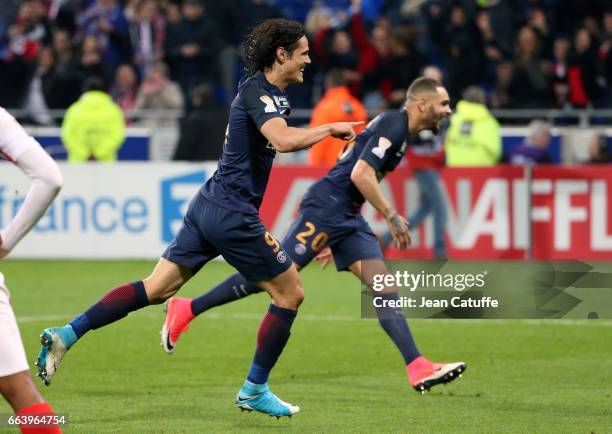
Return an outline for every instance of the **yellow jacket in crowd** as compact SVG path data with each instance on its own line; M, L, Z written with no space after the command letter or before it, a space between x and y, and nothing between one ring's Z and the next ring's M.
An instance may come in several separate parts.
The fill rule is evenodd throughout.
M451 118L451 123L447 134L445 147L446 153L446 164L450 167L473 166L491 166L497 164L501 156L502 148L500 128L498 121L492 116L485 105L463 100L457 104L456 112Z
M62 140L68 152L68 161L73 162L82 162L90 160L95 160L108 162L117 160L117 153L125 139L125 122L123 113L120 107L112 101L111 96L102 91L94 90L84 93L67 111L62 126Z

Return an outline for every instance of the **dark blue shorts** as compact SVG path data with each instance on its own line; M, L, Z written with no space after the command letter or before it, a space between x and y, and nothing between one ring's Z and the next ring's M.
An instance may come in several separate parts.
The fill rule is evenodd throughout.
M220 255L250 281L257 282L274 278L288 269L292 262L279 243L265 228L258 215L246 214L226 209L206 200L199 192L191 201L181 227L175 238L162 254L163 258L191 269L195 272L199 271L208 261Z
M329 246L332 250L337 270L343 271L356 261L375 258L382 259L383 257L377 238L364 218L359 214L355 216L347 216L331 209L325 209L311 206L301 207L299 217L292 225L282 243L291 259L302 268L309 264L319 251L325 246Z

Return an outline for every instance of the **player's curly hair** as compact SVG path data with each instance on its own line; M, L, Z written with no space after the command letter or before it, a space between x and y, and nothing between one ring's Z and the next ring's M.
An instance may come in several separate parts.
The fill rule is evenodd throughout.
M245 65L245 72L247 77L251 76L267 67L271 67L276 59L276 49L283 46L290 56L296 47L298 42L305 34L303 26L299 22L281 18L265 20L257 25L246 38L244 46L244 53L243 58Z

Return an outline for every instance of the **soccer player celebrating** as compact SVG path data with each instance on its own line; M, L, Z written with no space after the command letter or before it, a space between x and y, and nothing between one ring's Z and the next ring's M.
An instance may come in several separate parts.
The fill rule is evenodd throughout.
M419 78L413 82L408 90L404 108L396 112L387 112L376 117L356 139L348 144L336 164L326 176L311 186L301 201L299 218L294 222L282 243L298 268L303 268L315 258L325 265L331 258L332 251L338 271L349 270L367 285L372 286L374 275L388 274L377 239L360 213L360 209L366 200L385 217L394 241L403 249L411 242L407 221L394 210L384 196L378 182L399 164L411 139L424 129L437 131L443 119L451 114L448 92L437 82L428 78ZM400 309L381 307L376 310L380 324L400 351L406 364L410 383L419 393L428 390L434 385L452 381L466 369L466 363L432 363L420 354ZM244 275L235 274L206 293L194 299L172 298L166 303L167 315L162 330L162 346L167 353L172 353L181 334L187 330L190 320L209 309L263 290ZM398 300L397 288L390 288L381 295L387 300Z
M285 118L291 110L284 90L289 83L302 83L304 67L310 63L308 41L300 24L286 19L271 19L255 27L247 39L245 48L246 78L239 86L239 91L231 106L226 138L217 170L191 201L181 229L163 254L151 275L142 280L122 285L112 290L97 303L64 327L45 329L41 336L42 347L37 362L40 377L49 384L63 356L86 332L109 324L144 306L161 303L170 297L209 261L220 254L245 277L269 293L273 301L259 328L254 359L246 380L236 399L236 405L242 409L253 410L276 416L290 416L299 411L299 407L282 401L268 389L268 377L289 338L291 327L303 298L303 291L297 270L279 243L264 227L258 213L276 152L290 152L307 148L328 136L352 140L355 136L353 128L360 122L339 122L306 129L288 127Z
M17 122L6 110L0 108L0 155L11 161L29 177L32 181L22 206L10 223L0 231L0 259L4 258L31 229L44 213L58 193L63 182L62 175L56 163L42 148ZM0 392L13 408L17 416L23 417L39 415L54 416L52 408L46 403L36 388L27 363L16 320L11 306L9 292L3 276L0 272ZM61 433L57 425L50 424L46 426L29 427L21 426L22 433Z

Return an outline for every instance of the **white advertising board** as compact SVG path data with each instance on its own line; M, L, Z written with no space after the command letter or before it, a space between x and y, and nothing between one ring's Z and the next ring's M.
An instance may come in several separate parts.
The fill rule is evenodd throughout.
M15 258L157 258L172 239L181 222L190 200L202 185L214 172L217 163L142 163L99 164L93 163L78 165L60 164L64 177L64 186L58 197L30 234L23 239L10 256ZM16 212L24 199L31 181L17 168L11 164L1 163L0 168L0 227L4 227Z

